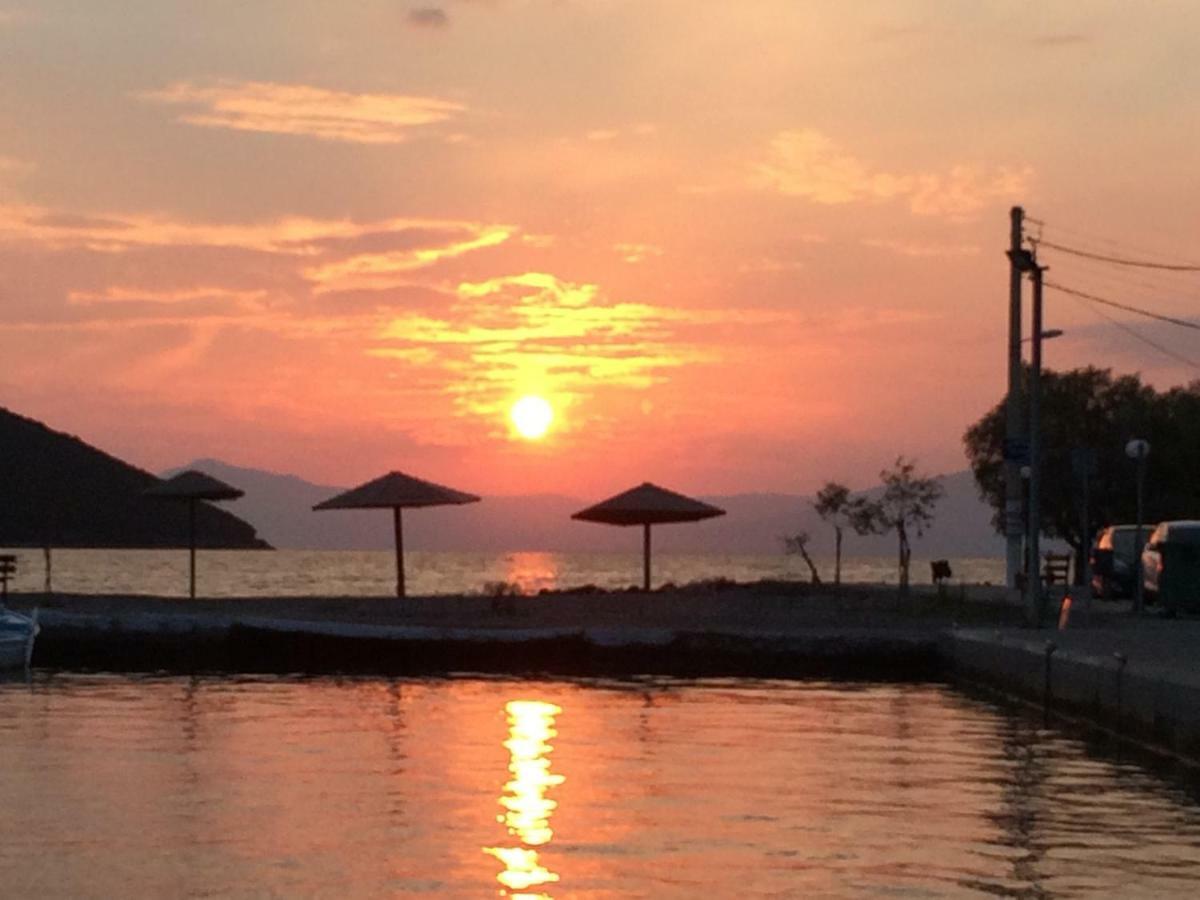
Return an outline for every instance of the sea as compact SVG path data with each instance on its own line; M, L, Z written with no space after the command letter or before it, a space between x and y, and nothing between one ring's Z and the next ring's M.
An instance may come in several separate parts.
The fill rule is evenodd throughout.
M401 897L612 900L616 898L1193 897L1200 895L1200 772L997 697L938 682L662 678L590 679L488 677L466 671L411 678L145 674L36 668L0 681L0 896L45 898L192 897L384 898ZM307 594L383 595L394 587L391 553L199 552L197 581L204 596ZM430 594L483 591L490 582L517 585L525 592L590 583L618 588L638 580L641 560L635 555L411 553L407 562L414 591ZM175 551L53 551L51 573L55 590L184 595L188 554ZM654 569L661 580L804 578L808 572L789 558L663 556ZM848 559L843 572L848 581L894 581L893 560ZM45 573L41 551L20 551L16 590L41 590ZM1000 580L999 560L952 562L963 581Z
M405 555L406 587L410 595L443 595L494 592L500 587L525 594L590 585L614 590L642 584L641 554L525 552L496 553L412 552ZM391 551L238 551L198 550L197 561L197 594L210 598L249 596L387 596L395 593L396 561ZM186 550L54 550L50 552L49 589L60 592L187 596L189 555ZM660 553L652 556L653 585L684 584L722 579L748 583L766 579L809 581L811 572L799 557L784 555L743 556ZM894 585L898 579L897 560L890 557L849 557L842 560L842 581ZM4 550L17 556L17 573L10 587L13 591L38 592L47 589L46 554L40 549ZM1004 561L997 558L951 560L954 582L1000 585L1004 580ZM913 584L930 582L929 560L913 559L911 569ZM821 577L832 581L835 567L833 559L814 559Z
M1200 798L1190 770L1123 755L1120 745L1048 726L1025 709L935 683L634 679L623 681L519 680L462 675L418 679L158 676L37 670L0 686L0 889L6 897L53 898L559 898L727 898L1194 897L1200 894Z

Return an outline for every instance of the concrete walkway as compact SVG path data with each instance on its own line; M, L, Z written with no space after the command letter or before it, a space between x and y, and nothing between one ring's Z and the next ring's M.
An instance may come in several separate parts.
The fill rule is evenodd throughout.
M957 677L979 681L1060 711L1082 716L1121 734L1192 759L1200 760L1200 621L1107 615L1086 626L1072 626L1063 631L1013 628L981 628L953 629L944 635L942 649Z

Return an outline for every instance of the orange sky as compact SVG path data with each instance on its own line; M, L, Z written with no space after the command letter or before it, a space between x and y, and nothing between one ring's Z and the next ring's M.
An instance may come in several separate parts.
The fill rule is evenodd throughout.
M899 452L938 472L964 467L960 435L1003 391L1008 207L1018 201L1045 224L1046 240L1187 260L1195 230L1198 7L1160 2L1132 17L1127 4L689 2L508 0L220 5L146 0L122 5L0 2L0 402L154 470L206 456L347 485L395 467L481 493L562 492L603 495L647 478L687 491L810 490L832 477L863 487ZM1047 325L1068 332L1046 348L1048 366L1111 365L1165 386L1193 378L1196 368L1139 343L1070 296L1047 294ZM1114 271L1044 251L1056 279L1073 287L1185 317L1195 308L1195 281ZM544 395L557 411L549 436L536 444L515 439L505 411L523 393ZM1183 357L1200 357L1189 333L1130 323Z

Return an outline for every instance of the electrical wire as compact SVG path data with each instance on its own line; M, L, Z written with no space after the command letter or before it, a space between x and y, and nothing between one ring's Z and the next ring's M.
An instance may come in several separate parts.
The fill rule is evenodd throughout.
M1066 235L1068 243L1076 247L1096 249L1088 245L1098 245L1106 249L1099 251L1102 255L1109 255L1126 259L1131 252L1145 258L1174 259L1182 261L1187 258L1178 252L1163 253L1161 248L1151 248L1135 244L1126 239L1117 240L1062 226L1056 223L1048 223L1044 220L1034 219L1033 221L1037 224L1039 233L1048 228L1054 234Z
M1146 317L1182 327L1200 331L1200 323L1190 321L1160 314L1138 307L1122 303L1064 286L1044 279L1043 286L1086 300L1120 309Z
M1200 372L1200 363L1174 351L1151 339L1142 334L1127 324L1111 316L1094 306L1088 306L1090 310L1101 318L1135 338L1167 356Z
M1122 266L1178 272L1200 272L1200 265L1163 263L1132 259L1104 254L1096 253L1066 246L1040 238L1036 244L1077 256Z

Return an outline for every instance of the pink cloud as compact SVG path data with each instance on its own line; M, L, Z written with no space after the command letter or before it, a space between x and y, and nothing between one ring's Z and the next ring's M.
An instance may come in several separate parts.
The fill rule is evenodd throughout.
M350 93L301 84L222 80L207 85L185 81L175 82L160 90L138 93L138 97L145 101L186 108L178 116L178 121L202 127L308 136L323 140L373 144L399 143L407 140L415 129L447 121L465 110L462 104L437 98L390 94Z
M780 132L772 139L766 159L755 166L751 178L753 186L827 205L906 200L913 214L954 219L969 219L995 200L1017 198L1027 191L1033 172L1027 167L1020 168L956 165L944 172L894 172L874 167L844 150L828 136L812 128Z

